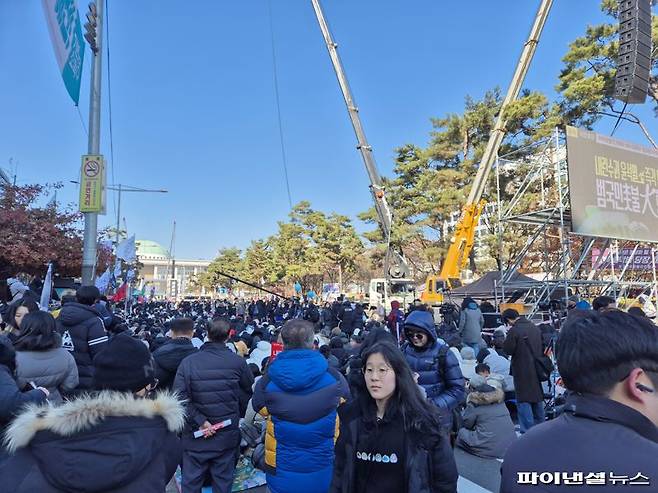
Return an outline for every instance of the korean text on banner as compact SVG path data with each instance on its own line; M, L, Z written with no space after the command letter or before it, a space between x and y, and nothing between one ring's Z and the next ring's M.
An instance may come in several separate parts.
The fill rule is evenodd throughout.
M44 11L52 44L55 52L55 56L66 88L73 101L77 105L79 100L80 84L82 73L84 53L84 44L79 14L75 0L41 0Z
M567 150L572 223L574 233L585 235L639 241L658 242L658 150L573 127L567 127Z
M80 212L104 213L104 207L105 201L104 197L105 191L105 168L103 156L99 155L83 155L82 161L80 187L79 208Z

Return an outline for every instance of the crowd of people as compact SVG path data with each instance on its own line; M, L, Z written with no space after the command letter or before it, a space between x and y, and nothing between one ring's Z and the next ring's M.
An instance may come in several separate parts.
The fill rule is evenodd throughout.
M485 328L488 310L468 297L450 323L437 323L434 311L418 302L405 308L394 302L388 311L342 299L318 305L305 299L270 299L142 303L125 313L115 309L93 286L82 286L49 314L29 289L12 289L10 302L0 308L4 333L0 339L0 492L164 492L179 466L182 492L199 492L207 484L217 493L231 492L237 459L248 456L253 466L265 472L268 490L274 493L447 493L457 491L458 472L453 449L487 459L503 459L501 492L566 491L564 485L609 485L609 471L637 480L658 481L658 389L658 341L655 327L645 314L617 311L613 299L595 299L592 306L575 303L559 330L547 331L513 309L504 310L492 331ZM546 419L547 388L556 374L546 349L553 350L566 393L563 410ZM562 473L581 477L581 483L561 483Z

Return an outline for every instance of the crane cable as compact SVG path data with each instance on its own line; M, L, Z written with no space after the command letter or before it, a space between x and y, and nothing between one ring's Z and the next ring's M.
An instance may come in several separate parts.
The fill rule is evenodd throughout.
M275 40L273 23L272 4L272 0L268 0L268 12L272 51L273 77L278 124L283 169L284 173L287 195L290 209L292 210L293 206L288 173L287 160L282 122L279 90L277 68L277 62L275 46Z

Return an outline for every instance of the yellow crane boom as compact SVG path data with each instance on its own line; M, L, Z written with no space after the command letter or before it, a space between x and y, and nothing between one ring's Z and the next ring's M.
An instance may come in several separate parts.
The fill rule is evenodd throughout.
M552 6L553 0L542 0L538 10L528 38L524 45L511 82L492 130L469 195L463 208L461 216L456 226L439 276L432 275L428 277L422 297L423 301L433 303L441 303L443 299L442 289L448 288L460 278L460 273L465 267L473 247L476 229L482 212L486 203L482 198L487 180L494 163L506 131L505 111L511 102L517 99L526 76L550 10Z

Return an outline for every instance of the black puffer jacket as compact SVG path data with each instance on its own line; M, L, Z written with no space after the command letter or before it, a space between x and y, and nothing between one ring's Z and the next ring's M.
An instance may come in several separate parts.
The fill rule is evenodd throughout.
M247 365L246 360L230 351L223 343L206 342L198 352L184 359L178 369L173 388L187 404L187 421L183 436L184 449L195 450L224 450L237 447L240 441L239 419L244 416L252 392L253 376ZM198 430L205 421L214 424L231 419L231 425L221 430L211 438L194 439L193 432Z
M3 436L5 428L17 413L26 405L32 403L42 403L46 401L46 396L41 390L35 389L22 393L18 387L12 371L5 364L0 364L0 437ZM0 462L2 461L5 454L4 448L0 443Z
M62 347L72 353L78 367L79 379L78 389L85 390L92 388L93 374L93 357L107 345L108 337L101 317L94 307L72 302L63 306L57 319L57 328L62 336Z
M454 457L448 438L438 432L433 435L408 432L405 441L405 477L407 481L407 488L403 493L457 493L458 474ZM375 420L374 413L372 417L365 416L362 400L354 400L337 408L340 419L340 430L335 449L335 459L333 477L329 493L355 493L356 478L355 469L357 446L360 434L373 433L375 428L369 424Z
M600 396L572 394L567 401L564 413L557 418L535 426L509 447L502 466L501 493L561 493L565 492L584 493L592 491L601 493L634 492L655 492L658 473L658 428L645 416L632 408L618 402ZM553 476L565 474L571 476L580 475L580 481L569 485L557 483ZM537 480L538 475L547 481Z
M183 359L192 354L197 352L197 350L189 339L185 338L168 339L165 343L153 352L153 356L155 363L155 374L159 381L160 388L171 389L179 366Z
M9 449L16 453L0 466L1 490L14 493L59 493L63 492L108 493L163 493L181 458L180 441L176 434L184 425L184 411L181 403L169 393L160 394L153 400L133 397L130 393L105 391L95 395L89 395L67 402L61 407L34 406L18 416L8 429Z

